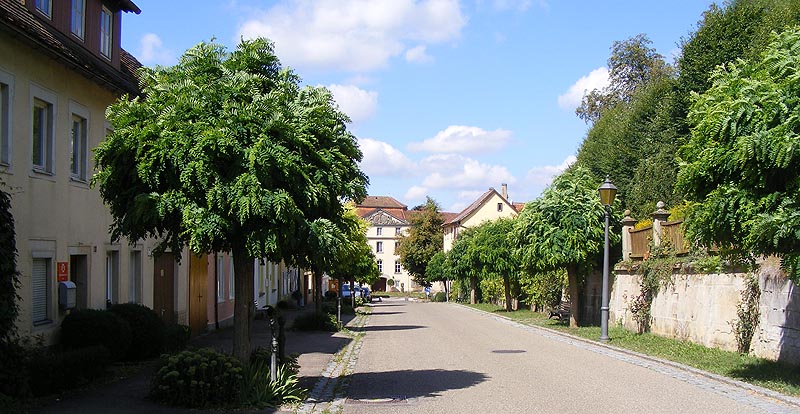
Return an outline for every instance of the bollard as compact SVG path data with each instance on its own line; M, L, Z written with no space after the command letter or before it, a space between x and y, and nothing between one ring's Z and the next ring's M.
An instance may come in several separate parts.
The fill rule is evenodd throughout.
M268 305L265 309L269 322L271 338L270 355L270 382L275 383L277 379L277 354L278 350L277 331L277 316L274 308Z

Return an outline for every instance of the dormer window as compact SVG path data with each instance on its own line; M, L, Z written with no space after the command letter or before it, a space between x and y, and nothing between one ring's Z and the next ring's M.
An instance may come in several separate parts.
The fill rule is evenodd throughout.
M111 59L113 30L112 25L113 20L112 19L113 15L107 8L103 7L101 12L100 29L100 54L104 57L110 60Z
M51 0L35 0L35 9L46 16L46 17L51 18L52 16L52 4Z
M85 15L85 0L72 0L71 14L71 18L70 27L71 33L82 40L84 39Z

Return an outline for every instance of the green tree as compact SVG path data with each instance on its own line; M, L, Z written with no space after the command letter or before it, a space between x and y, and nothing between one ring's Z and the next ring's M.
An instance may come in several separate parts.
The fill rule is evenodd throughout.
M346 130L347 117L337 109L329 92L322 88L300 87L298 77L290 70L282 69L269 41L261 39L243 42L231 53L219 44L202 43L188 50L174 67L143 68L140 73L142 97L118 99L106 112L114 130L97 149L94 157L100 171L92 178L113 215L112 238L126 237L132 241L148 237L159 237L159 250L169 248L178 253L184 245L194 252L229 251L233 253L235 274L234 355L243 362L249 358L253 292L253 257L265 257L271 260L297 261L308 243L325 244L325 232L336 228L332 221L341 214L342 200L363 198L367 180L356 164L362 156L354 136Z
M4 183L0 180L0 345L6 343L14 336L16 319L19 312L18 300L19 276L16 265L17 252L16 248L14 219L11 213L11 195L3 190Z
M410 218L411 227L408 234L400 236L399 254L402 266L407 270L417 284L424 285L428 283L426 279L426 269L431 258L443 249L443 232L442 227L443 221L438 204L428 196L426 203Z
M761 58L729 64L713 73L711 88L696 98L689 115L692 134L690 141L681 149L680 155L685 162L680 169L678 185L691 203L685 224L690 237L705 245L716 244L738 255L779 255L787 267L794 269L794 279L798 280L798 265L800 261L800 190L800 158L798 151L800 122L800 29L794 29L775 37Z
M562 295L566 280L566 272L562 269L545 272L532 273L523 272L520 278L520 284L521 290L529 299L532 311L541 311L548 308L553 309L559 305Z
M447 255L444 251L440 251L432 256L426 268L426 279L429 283L436 282L445 282L451 278L450 274L450 270L447 263Z
M545 190L540 198L526 204L518 217L511 235L517 250L517 255L524 270L531 274L566 268L571 305L570 326L576 327L580 318L580 276L582 269L588 268L603 250L604 242L604 221L605 213L597 192L599 183L588 169L578 166L572 166L554 179L553 183ZM621 238L617 231L609 231L614 244Z
M473 263L477 264L477 270L482 273L484 277L498 277L502 282L506 311L512 311L512 285L518 285L520 267L514 252L514 245L509 235L513 230L515 220L507 218L500 218L495 220L482 223L476 227L471 242L470 254L474 257Z
M372 284L378 279L380 275L374 255L368 243L366 235L369 224L358 216L353 205L349 203L342 216L344 243L331 267L328 271L329 276L336 278L340 287L345 279L349 281L352 287L354 282ZM341 297L341 288L339 293Z
M475 232L475 228L467 228L462 230L458 233L458 237L454 242L452 248L447 252L446 261L446 265L448 269L448 274L454 279L468 284L470 291L470 303L475 304L479 301L480 297L479 285L480 277L478 270L477 255L473 253L473 236Z

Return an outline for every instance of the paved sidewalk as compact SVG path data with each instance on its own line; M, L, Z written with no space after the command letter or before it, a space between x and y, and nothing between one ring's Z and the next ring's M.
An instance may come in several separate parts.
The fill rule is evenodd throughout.
M180 413L217 413L223 410L202 410L167 407L154 402L147 398L154 362L133 377L85 390L72 391L59 396L41 400L43 404L31 410L32 413L53 414L78 413L85 414L128 413L134 414L149 413L157 414ZM286 330L286 354L299 353L300 374L300 384L309 389L313 388L328 366L334 355L348 345L353 340L347 333L303 332ZM189 345L193 347L210 347L229 353L232 348L232 327L208 333L193 339ZM271 340L267 320L255 320L253 327L253 346L269 347ZM295 318L304 313L313 312L313 307L300 310L288 310L283 313L287 321L286 327L290 327ZM237 410L236 413L270 413L283 412L273 409L264 410ZM351 315L342 315L346 324L355 318Z

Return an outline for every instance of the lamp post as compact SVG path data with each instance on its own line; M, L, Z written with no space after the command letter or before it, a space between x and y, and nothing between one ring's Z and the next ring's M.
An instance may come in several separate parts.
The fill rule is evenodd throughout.
M601 202L604 207L605 213L605 234L602 288L601 307L601 333L599 341L604 342L609 342L608 330L609 308L609 230L610 207L613 203L617 190L607 175L604 182L598 189Z

